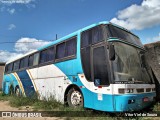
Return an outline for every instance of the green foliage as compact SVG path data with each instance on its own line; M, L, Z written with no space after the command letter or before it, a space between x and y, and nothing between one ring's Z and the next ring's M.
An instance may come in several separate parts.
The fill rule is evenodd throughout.
M5 95L2 93L0 93L0 101L9 101L10 105L14 107L18 107L20 108L24 106L31 106L32 108L32 110L41 111L60 111L67 112L67 115L65 116L73 116L73 111L75 116L77 117L66 117L66 120L74 119L75 120L81 120L79 119L87 120L91 119L92 116L92 120L102 120L109 119L107 120L118 119L128 119L125 117L123 117L116 115L116 117L112 115L106 114L105 112L101 112L85 109L81 107L76 108L70 107L68 107L62 104L58 101L56 101L54 97L52 97L47 100L39 100L36 96L31 98L27 97L25 97L21 96L19 97L12 95L13 96ZM160 103L156 103L158 104L154 105L153 111L160 111ZM57 113L56 115L64 117L64 114L61 114ZM138 119L140 120L145 118L141 117L138 117L140 118L132 118L134 119ZM83 116L85 117L82 117Z
M153 108L153 111L158 112L160 111L160 103L159 102L155 104Z
M5 93L0 92L0 101L7 101L11 99L13 97L11 96L3 94Z

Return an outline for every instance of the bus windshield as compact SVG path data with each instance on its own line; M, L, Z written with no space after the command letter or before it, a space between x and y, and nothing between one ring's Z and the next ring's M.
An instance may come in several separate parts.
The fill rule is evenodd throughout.
M140 54L139 56L140 49L134 47L123 43L117 42L115 42L113 43L115 48L116 58L113 62L113 68L114 72L115 82L118 81L133 81L135 83L151 83L151 79L148 73L145 68L142 68L141 65Z
M141 43L139 38L131 33L121 29L112 25L108 25L107 28L109 30L108 34L109 32L109 37L115 37L121 39L123 41L131 43L141 47L143 47L142 43Z

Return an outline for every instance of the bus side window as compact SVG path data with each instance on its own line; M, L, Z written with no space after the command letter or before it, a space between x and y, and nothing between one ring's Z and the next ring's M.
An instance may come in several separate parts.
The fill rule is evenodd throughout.
M50 48L49 48L47 52L47 61L53 61L55 59L55 55L54 46Z
M11 72L13 68L13 63L10 63L8 67L8 71Z
M20 69L28 67L28 57L26 57L22 59L20 61Z
M8 68L9 66L9 64L5 66L5 72L9 72Z
M13 64L13 69L14 71L19 69L19 65L20 61L18 60L19 61L15 61Z
M9 63L11 64L6 65L5 70L5 72L11 72L12 71L13 63Z
M29 57L29 66L33 66L33 62L34 56L32 55L30 56Z
M73 55L76 55L76 40L78 39L75 38L73 38L67 41L66 42L65 55L65 57Z
M38 65L39 59L39 53L35 53L34 55L33 62L33 66Z
M86 31L83 31L81 35L81 48L83 48L89 46L89 45L97 43L104 40L103 31L102 26L98 26L96 27L95 27Z
M98 43L99 42L103 40L104 40L102 28L101 26L96 26L98 27L93 28L92 33L92 44Z
M65 57L65 42L62 43L57 45L56 48L56 59L60 59Z
M24 58L24 68L28 67L28 56Z
M45 50L41 51L40 56L40 64L43 63L51 61L53 61L55 57L54 50L54 46Z
M91 78L91 56L90 58L91 51L90 47L86 47L86 48L81 49L81 54L82 64L85 76L88 81L92 81Z
M43 63L47 61L47 50L43 50L42 52L41 50L40 57L40 63Z
M92 38L92 31L90 30L86 30L88 31L84 31L81 36L81 46L82 48L90 45L92 41L91 42Z

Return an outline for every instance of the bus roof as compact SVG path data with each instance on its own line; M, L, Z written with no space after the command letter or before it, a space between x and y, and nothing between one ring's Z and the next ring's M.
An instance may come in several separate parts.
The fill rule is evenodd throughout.
M111 24L122 29L127 31L133 34L133 33L123 27L120 26L107 21L101 21L103 22L99 22L85 27L76 31L61 38L57 40L53 41L50 43L41 47L36 50L34 50L25 54L21 56L16 57L16 58L11 60L6 63L7 64L8 64L19 59L34 53L38 51L42 50L53 45L63 41L64 40L65 40L72 37L77 35L77 34L81 32L89 29L101 24Z

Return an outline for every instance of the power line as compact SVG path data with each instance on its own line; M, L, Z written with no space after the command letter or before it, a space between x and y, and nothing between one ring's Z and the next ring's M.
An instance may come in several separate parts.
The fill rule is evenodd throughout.
M49 41L40 41L28 42L8 42L10 41L6 42L0 42L0 44L9 44L12 43L10 44L19 43L24 43L22 44L29 43L35 43L40 42L38 43L51 42L55 40L51 40Z

